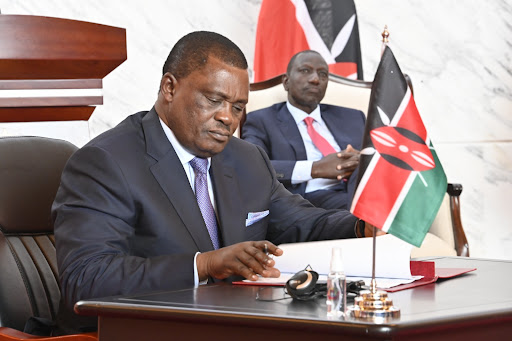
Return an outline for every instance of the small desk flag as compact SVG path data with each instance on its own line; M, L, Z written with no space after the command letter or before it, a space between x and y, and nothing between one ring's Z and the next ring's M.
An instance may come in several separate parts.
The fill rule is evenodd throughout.
M446 176L417 109L411 91L390 48L386 47L377 70L372 88L360 159L360 166L358 182L351 208L353 214L363 220L413 245L419 247L435 218L447 189Z

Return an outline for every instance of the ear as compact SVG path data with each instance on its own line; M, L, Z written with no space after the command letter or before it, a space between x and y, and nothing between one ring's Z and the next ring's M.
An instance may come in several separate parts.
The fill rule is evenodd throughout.
M172 102L176 89L177 84L177 80L174 75L172 75L169 71L162 76L160 86L160 92L167 102Z
M287 92L289 89L288 82L289 78L287 74L284 74L282 77L282 83L284 87L284 88Z

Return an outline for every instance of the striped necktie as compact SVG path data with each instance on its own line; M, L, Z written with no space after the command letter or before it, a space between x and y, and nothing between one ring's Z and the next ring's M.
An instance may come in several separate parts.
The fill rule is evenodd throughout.
M206 159L196 157L190 161L190 164L194 170L195 174L195 192L197 201L208 231L212 242L215 249L218 249L220 246L218 234L217 221L215 212L209 196L207 176L208 166L208 160Z

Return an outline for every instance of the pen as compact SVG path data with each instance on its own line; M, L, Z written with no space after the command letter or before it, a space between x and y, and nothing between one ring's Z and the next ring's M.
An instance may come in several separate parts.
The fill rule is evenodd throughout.
M269 252L267 244L265 242L264 247L264 252L270 260L271 259L273 258L271 254L269 254Z

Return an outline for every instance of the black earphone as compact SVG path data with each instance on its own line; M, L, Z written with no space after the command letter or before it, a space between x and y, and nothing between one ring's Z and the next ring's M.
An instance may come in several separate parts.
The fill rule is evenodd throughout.
M318 276L319 277L318 273L310 269L306 269L298 272L289 279L286 284L286 291L292 298L300 300L309 300L317 297L321 295L325 294L325 292L320 292L317 287Z
M327 283L317 283L319 277L318 273L314 271L308 266L305 270L302 270L294 274L286 283L286 293L290 295L295 300L305 301L314 299L318 297L325 297L327 293ZM357 281L347 281L346 287L347 295L350 294L356 295L362 290L368 290L363 280Z

